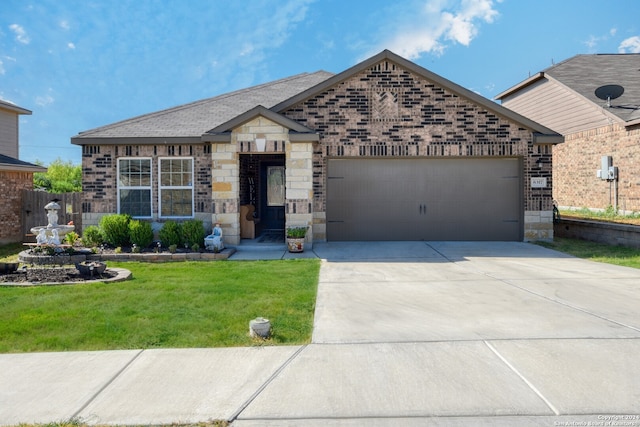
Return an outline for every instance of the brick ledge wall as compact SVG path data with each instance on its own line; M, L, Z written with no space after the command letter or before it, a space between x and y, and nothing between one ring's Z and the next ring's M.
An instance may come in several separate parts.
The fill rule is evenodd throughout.
M560 237L573 238L602 243L619 246L626 246L636 248L640 248L640 226L621 224L617 224L594 221L567 219L561 219L558 223L554 224L554 235Z

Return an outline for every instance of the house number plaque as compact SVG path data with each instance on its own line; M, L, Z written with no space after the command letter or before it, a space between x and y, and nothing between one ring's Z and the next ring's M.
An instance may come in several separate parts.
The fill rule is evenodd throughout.
M531 180L531 187L534 188L546 188L547 186L547 178L545 177L532 177Z

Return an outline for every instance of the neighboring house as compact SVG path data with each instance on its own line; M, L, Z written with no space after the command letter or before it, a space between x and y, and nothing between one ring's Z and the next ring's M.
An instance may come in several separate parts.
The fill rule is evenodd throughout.
M83 226L96 224L103 215L119 212L150 220L158 227L165 220L202 219L210 230L212 222L222 222L227 244L239 244L241 237L240 207L253 206L258 232L307 223L311 228L306 240L496 240L515 241L552 238L551 162L554 145L563 141L559 134L386 50L336 75L325 72L306 73L135 118L80 133L70 141L83 147Z
M562 134L566 142L555 148L553 155L554 198L561 207L578 208L606 209L610 206L626 212L640 211L640 54L591 54L575 56L538 73L497 96L504 106ZM617 178L608 179L608 175L597 175L598 170L607 173L609 156L612 167L617 167ZM602 93L600 98L595 94L598 87ZM624 91L619 97L620 89L614 86L621 86Z
M45 172L46 168L19 160L19 115L30 115L32 112L8 102L0 100L0 194L2 198L0 205L0 244L3 244L22 241L24 236L23 229L23 213L22 191L33 189L33 172Z

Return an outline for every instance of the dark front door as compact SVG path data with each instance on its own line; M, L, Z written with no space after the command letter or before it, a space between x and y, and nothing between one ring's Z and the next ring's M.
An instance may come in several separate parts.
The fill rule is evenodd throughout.
M283 162L263 162L260 169L261 177L261 205L260 213L261 219L260 224L262 231L271 230L284 230L285 224L285 170Z

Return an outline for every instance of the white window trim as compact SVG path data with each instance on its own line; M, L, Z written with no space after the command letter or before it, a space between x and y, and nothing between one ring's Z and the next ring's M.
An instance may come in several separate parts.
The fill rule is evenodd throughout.
M121 197L121 190L149 190L150 194L150 210L148 216L131 216L134 218L149 219L153 217L153 159L150 157L118 157L116 161L117 163L117 175L116 179L117 185L117 212L121 214L121 208L120 203ZM148 160L150 164L150 182L149 186L121 186L120 181L120 160Z
M158 157L157 179L158 185L158 217L165 219L175 219L194 218L195 216L194 184L195 177L194 172L195 162L194 157L188 157ZM162 191L165 189L187 189L191 191L191 215L187 216L162 216ZM161 165L163 160L184 160L187 159L191 160L191 186L163 186L161 178L162 169Z

